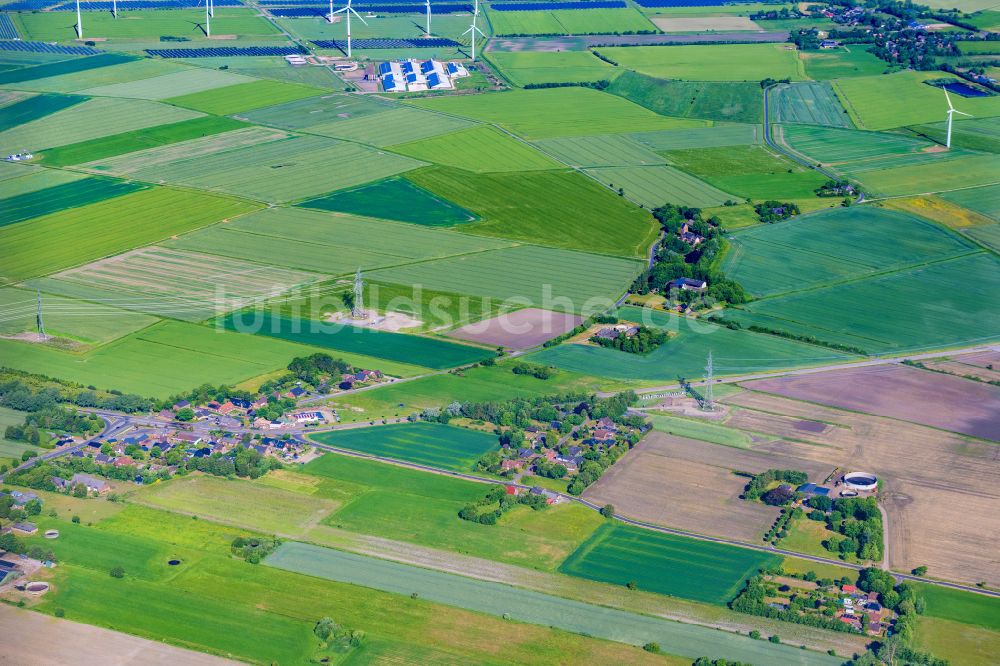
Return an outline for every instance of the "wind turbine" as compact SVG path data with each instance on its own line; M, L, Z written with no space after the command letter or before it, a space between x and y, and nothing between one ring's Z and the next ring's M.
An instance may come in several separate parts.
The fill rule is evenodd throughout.
M209 12L209 16L214 17L214 0L206 0L206 1L208 5Z
M471 34L471 58L474 62L476 57L475 52L475 46L476 32L485 37L487 36L477 27L476 22L478 15L478 0L476 0L474 6L474 11L471 25L462 35Z
M957 110L953 106L950 100L950 96L945 88L944 90L946 98L949 108L947 112L947 123L946 144L946 148L950 149L951 145L953 117L956 114L972 117L971 115Z
M330 0L331 11L329 17L330 22L333 23L333 15L341 13L345 13L346 18L347 38L347 55L350 59L352 55L351 40L351 15L352 13L367 26L367 22L352 8L351 4L352 0L347 0L347 5L336 12L332 11L332 4L333 0Z
M78 39L83 39L82 17L80 5L80 0L76 0L77 23L76 28Z
M116 20L117 18L117 0L113 0L113 5L112 10L113 16Z
M426 12L426 30L425 32L427 37L431 37L431 7L430 0L425 0Z
M211 34L210 21L211 15L210 6L208 0L206 0L206 37L210 38Z

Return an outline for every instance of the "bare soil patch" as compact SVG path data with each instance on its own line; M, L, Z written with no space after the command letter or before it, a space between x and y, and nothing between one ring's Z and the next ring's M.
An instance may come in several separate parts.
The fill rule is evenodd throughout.
M662 32L696 32L719 31L762 31L762 28L747 17L731 16L716 16L712 17L690 17L668 18L655 17L650 19Z
M493 346L499 346L517 350L531 348L573 329L582 321L582 317L574 314L557 312L535 308L525 308L461 327L447 334L450 337Z
M751 389L862 412L890 417L992 440L1000 441L1000 388L990 385L901 365L884 365L754 381L743 385Z

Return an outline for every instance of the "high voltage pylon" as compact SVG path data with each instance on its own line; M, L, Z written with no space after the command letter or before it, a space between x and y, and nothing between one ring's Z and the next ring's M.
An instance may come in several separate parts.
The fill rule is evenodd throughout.
M37 335L40 340L46 340L47 336L44 331L41 296L39 289L37 292L37 304L36 319Z
M363 307L363 280L360 266L357 270L354 282L354 296L352 308L352 318L357 319L362 319L366 316Z
M714 380L714 367L712 354L710 350L707 357L705 384L706 384L704 393L703 408L706 411L715 411L714 394L713 388Z

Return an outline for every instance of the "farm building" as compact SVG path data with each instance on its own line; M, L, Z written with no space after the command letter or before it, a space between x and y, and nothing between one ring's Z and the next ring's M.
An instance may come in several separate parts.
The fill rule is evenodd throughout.
M828 496L830 492L830 489L826 487L820 486L814 483L807 483L799 486L796 490L801 493L810 497L815 496Z
M669 284L669 288L674 288L686 291L692 290L701 292L707 290L707 281L684 277L671 281Z
M384 92L418 91L452 89L454 85L453 79L468 76L468 71L459 63L443 63L432 59L424 61L415 60L393 61L380 63L378 70L378 76L382 82Z
M89 492L94 492L102 494L110 490L110 486L106 481L87 475L78 473L73 476L70 481L73 486L80 484L84 485Z

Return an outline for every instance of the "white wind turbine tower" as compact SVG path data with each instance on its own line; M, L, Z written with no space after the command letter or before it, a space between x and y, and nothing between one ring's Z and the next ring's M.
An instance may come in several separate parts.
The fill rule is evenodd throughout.
M345 13L346 18L347 38L347 55L350 59L352 55L351 36L351 14L353 14L367 26L367 22L352 8L351 4L352 0L347 0L346 6L336 12L332 11L332 0L331 1L331 5L330 22L332 23L334 14Z
M971 115L957 110L953 106L950 100L947 90L944 90L946 98L949 108L947 112L947 123L946 144L946 148L950 149L951 145L953 118L954 114L957 114L972 117Z
M113 16L116 20L117 18L117 0L113 0L113 5L112 10Z
M208 0L206 0L206 37L210 37L211 35L210 19L212 14L211 15L210 6Z
M471 58L474 62L476 57L475 50L475 42L477 33L485 37L487 36L480 30L476 24L476 22L478 15L478 0L476 0L474 6L474 11L471 25L462 35L471 34Z
M80 5L80 0L76 0L76 6L77 20L76 31L79 39L83 39L82 17Z
M425 32L427 37L431 37L431 7L430 0L425 0L426 12L426 28Z

